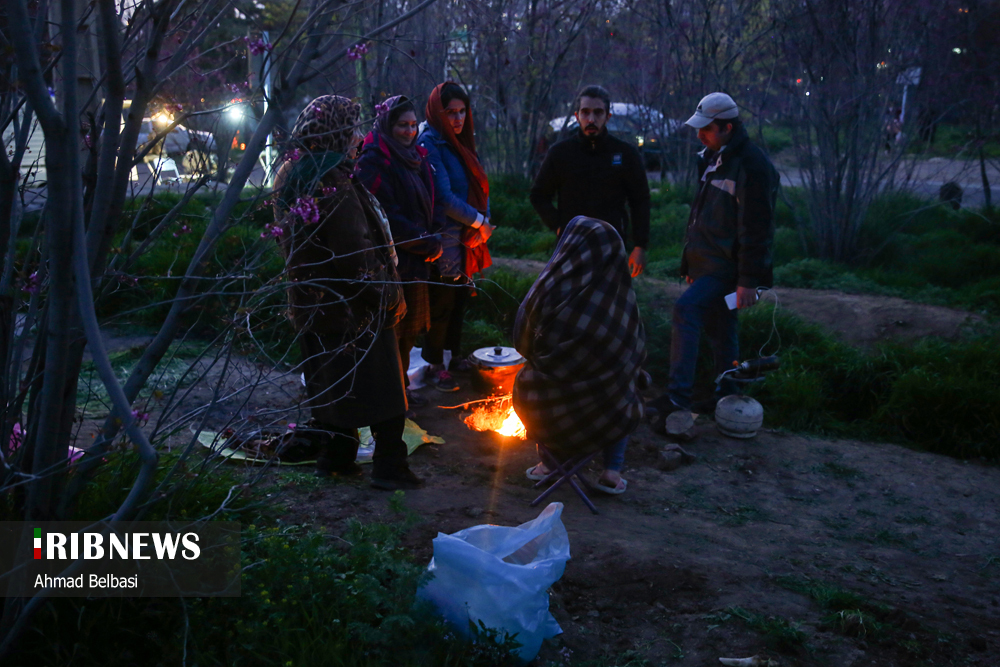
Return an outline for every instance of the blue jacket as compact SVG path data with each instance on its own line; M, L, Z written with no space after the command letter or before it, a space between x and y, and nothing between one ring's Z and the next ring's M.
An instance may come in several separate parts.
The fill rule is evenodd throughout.
M428 125L419 136L417 144L427 150L427 160L432 168L436 197L443 205L447 218L442 232L443 254L435 263L441 276L455 277L462 275L464 248L461 244L461 235L464 227L470 226L475 222L478 211L467 203L469 184L462 160L446 140L432 127ZM485 215L489 215L489 205Z

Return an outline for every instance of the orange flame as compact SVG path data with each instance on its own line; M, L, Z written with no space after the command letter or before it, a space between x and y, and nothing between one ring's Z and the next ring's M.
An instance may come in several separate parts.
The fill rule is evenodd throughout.
M465 418L465 422L468 427L477 431L493 431L507 437L515 437L523 440L526 439L526 430L513 408L507 401L510 399L475 408L471 414Z

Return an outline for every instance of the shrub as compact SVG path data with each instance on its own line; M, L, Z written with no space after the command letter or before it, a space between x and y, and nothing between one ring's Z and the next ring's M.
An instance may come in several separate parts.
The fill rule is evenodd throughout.
M789 227L780 227L775 230L773 246L773 258L774 266L779 267L786 264L803 259L805 256L800 235L796 229Z
M912 346L899 343L885 344L871 353L835 341L819 329L787 314L774 315L771 305L764 304L741 315L741 340L744 344L743 359L777 351L776 338L764 347L774 322L780 337L781 368L751 390L765 406L767 425L854 437L871 437L913 443L930 450L954 456L1000 458L1000 446L993 435L1000 426L1000 413L996 409L1000 396L994 378L1000 375L1000 350L996 346L990 331L961 343L929 339Z
M498 227L490 238L489 245L491 253L497 256L523 258L537 258L548 260L555 248L557 238L554 233L546 229L538 229L524 230L511 227Z
M762 142L762 147L766 148L767 152L773 156L781 152L793 144L790 128L769 124L761 126ZM753 131L752 135L757 135Z
M870 286L860 279L846 267L822 260L816 259L799 259L774 269L774 283L780 286L813 289L837 289L847 292L856 293L870 291Z
M490 212L492 216L491 221L501 229L522 230L538 230L546 228L530 203L528 196L533 181L520 175L508 174L495 174L490 177Z

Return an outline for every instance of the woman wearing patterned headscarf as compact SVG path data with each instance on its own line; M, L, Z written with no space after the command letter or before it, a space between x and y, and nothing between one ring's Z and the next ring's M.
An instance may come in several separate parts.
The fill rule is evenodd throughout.
M644 335L623 242L611 224L579 215L566 225L554 253L519 308L514 329L515 348L527 361L514 382L513 405L529 436L548 447L559 459L604 448L605 469L596 488L607 493L622 493L627 486L620 473L629 436L642 419L643 405L638 389L643 373L641 366L645 358ZM530 479L542 479L549 473L541 463L526 471Z
M408 312L396 328L401 359L406 367L417 337L427 332L430 326L428 291L429 266L443 254L440 230L444 223L444 210L441 201L435 197L432 172L426 158L426 150L416 145L417 119L413 103L403 96L392 96L378 106L378 115L372 130L366 137L357 171L362 183L379 201L387 215L399 258L398 271L402 282ZM408 402L411 407L428 404L427 399L407 390Z
M494 229L489 220L489 185L485 171L479 160L475 144L473 119L469 96L458 84L449 81L439 85L430 93L425 110L427 126L417 142L428 151L428 159L433 169L436 195L443 203L446 215L445 226L442 235L444 246L442 257L435 263L430 287L431 327L421 356L430 364L426 378L429 384L442 391L454 391L459 388L443 364L444 349L452 351L451 371L459 365L462 329L466 300L470 290L466 285L474 274L490 266L491 260L485 244Z
M362 137L357 130L361 108L346 98L329 95L314 99L300 114L291 133L291 145L275 178L275 224L268 230L277 237L286 260L291 318L301 345L308 401L321 450L317 466L317 475L353 475L361 472L356 463L359 427L370 426L377 443L373 458L372 485L382 489L413 488L422 482L408 469L406 444L402 441L406 407L402 369L393 328L404 315L406 308L395 265L396 261L387 219L375 199L352 178L353 161L349 157Z

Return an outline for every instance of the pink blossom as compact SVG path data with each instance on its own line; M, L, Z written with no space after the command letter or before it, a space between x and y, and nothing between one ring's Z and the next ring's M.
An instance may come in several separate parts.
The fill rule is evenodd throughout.
M184 224L175 232L173 232L173 237L177 238L181 235L186 234L191 232L191 231L188 225Z
M131 413L132 417L143 424L147 423L150 417L149 413L143 412L137 409L133 409Z
M386 113L390 110L389 106L387 102L383 102L375 105L375 110L377 115L382 115Z
M290 208L290 212L300 217L305 224L318 223L320 216L319 208L314 198L310 197L297 198L295 205Z
M9 442L8 452L12 455L23 443L26 432L18 422L14 424ZM69 446L67 454L70 463L74 463L85 455L85 450L73 446Z
M289 430L295 431L297 424L293 422L291 422L287 424L288 431Z
M18 449L23 442L25 432L22 428L19 422L14 424L9 441L9 452L12 453Z
M23 287L22 286L23 291L33 294L39 292L39 279L36 270L28 277Z
M369 47L366 43L360 43L347 48L347 56L349 60L360 60L368 53Z
M271 237L276 238L280 238L284 233L284 229L280 225L274 224L266 224L264 230L260 235L262 239Z
M259 55L265 52L269 52L273 49L272 45L261 39L255 39L251 40L249 37L244 37L243 40L248 46L252 55Z
M299 148L295 148L290 150L285 153L284 158L287 161L298 161L302 156Z
M321 193L323 197L328 197L332 195L337 192L337 188L334 186L329 186L321 189Z

